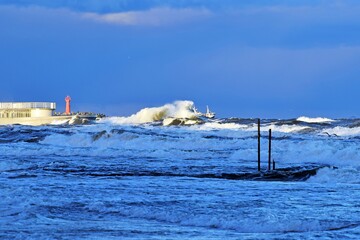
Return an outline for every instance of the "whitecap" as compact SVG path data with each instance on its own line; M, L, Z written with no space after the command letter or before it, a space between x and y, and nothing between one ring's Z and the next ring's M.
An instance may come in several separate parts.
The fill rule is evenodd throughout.
M163 120L170 117L174 118L193 119L197 118L195 114L192 110L194 103L191 101L175 101L174 103L168 104L158 107L145 108L130 116L126 117L110 117L106 119L102 120L102 122L108 122L112 124L127 125L149 123Z
M297 121L300 121L308 123L323 123L334 122L335 120L327 118L317 117L318 118L313 118L302 116L298 118L297 117Z

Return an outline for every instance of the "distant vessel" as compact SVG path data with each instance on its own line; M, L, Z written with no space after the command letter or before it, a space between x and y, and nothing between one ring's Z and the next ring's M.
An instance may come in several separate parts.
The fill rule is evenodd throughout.
M210 111L208 105L207 107L207 112L205 113L205 117L208 118L214 118L215 117L215 113Z
M70 113L70 101L71 99L68 95L65 100L66 102L66 109L65 113L55 113L56 107L56 103L52 102L0 102L0 125L11 125L13 124L30 125L34 126L66 122L77 124L85 123L96 119L98 115L91 113Z
M196 117L202 117L211 118L209 119L215 118L215 113L210 111L209 107L207 105L207 110L205 114L198 111L194 105L192 109Z

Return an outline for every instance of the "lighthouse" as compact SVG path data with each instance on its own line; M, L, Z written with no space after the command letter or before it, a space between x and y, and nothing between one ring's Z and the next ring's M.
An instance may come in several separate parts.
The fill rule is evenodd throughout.
M70 107L70 103L71 99L70 96L66 96L65 100L66 104L66 108L65 113L66 115L70 115L71 111Z

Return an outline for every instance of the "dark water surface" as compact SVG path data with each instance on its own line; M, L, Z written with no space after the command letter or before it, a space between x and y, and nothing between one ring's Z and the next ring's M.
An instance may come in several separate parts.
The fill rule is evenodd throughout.
M45 239L250 239L312 239L319 238L358 239L360 235L360 120L346 119L333 121L320 119L262 120L262 173L257 173L257 128L254 120L233 118L211 121L201 125L164 127L157 124L128 125L120 124L116 117L93 125L75 126L4 126L0 128L0 239L24 238ZM270 127L273 131L273 155L278 167L285 170L270 173L266 172L267 162L267 131Z

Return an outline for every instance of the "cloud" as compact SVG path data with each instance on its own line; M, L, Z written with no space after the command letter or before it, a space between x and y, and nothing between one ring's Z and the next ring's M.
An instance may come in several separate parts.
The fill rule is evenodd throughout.
M87 19L91 19L98 22L102 22L112 24L120 25L143 26L164 26L182 23L190 22L198 19L202 19L211 16L211 11L204 9L195 9L187 8L183 9L165 8L153 8L153 9L142 11L134 11L115 13L102 14L96 13L82 13L82 17Z
M37 6L33 6L21 7L13 5L0 6L0 13L16 15L30 19L35 19L43 17L49 19L55 18L64 20L68 19L76 20L74 19L92 21L109 24L127 26L149 26L153 27L162 26L169 26L179 24L189 23L203 19L207 19L214 14L209 10L204 8L179 8L161 7L135 11L128 11L107 13L87 12L81 12L75 11L65 8L48 8Z

